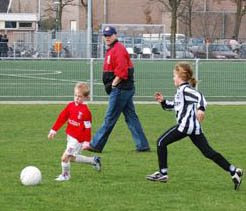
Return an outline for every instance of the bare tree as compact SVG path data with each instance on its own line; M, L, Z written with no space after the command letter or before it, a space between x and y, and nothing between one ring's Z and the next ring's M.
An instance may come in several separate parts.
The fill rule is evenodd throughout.
M62 17L63 9L67 6L78 6L75 2L75 0L56 0L57 4L54 4L54 0L46 0L48 6L45 10L45 12L50 11L54 12L55 14L56 12L56 30L58 31L62 30Z
M209 12L200 12L195 15L196 20L197 21L194 21L193 27L195 28L197 33L201 35L208 40L213 41L211 40L219 36L219 32L218 29L220 28L221 22L222 21L221 16L219 13ZM214 24L211 24L212 23Z
M188 0L183 2L182 1L184 10L180 11L178 15L178 20L186 26L186 31L185 29L186 33L185 32L186 36L191 37L192 37L192 14L195 1L193 0Z
M149 0L149 3L159 3L160 7L161 5L161 10L162 12L166 12L166 11L171 13L171 58L175 58L176 56L176 41L177 25L177 21L179 13L183 13L184 9L184 8L181 3L182 1L185 2L185 0Z
M236 39L238 39L240 28L242 18L246 13L246 1L244 0L233 0L234 3L236 3L236 7L235 22L234 30L233 34Z
M88 4L87 0L81 0L81 4L84 9L85 9L87 15L88 9Z
M152 18L151 14L152 10L150 6L151 5L148 5L144 8L143 12L145 16L145 20L146 24L153 24L152 19Z

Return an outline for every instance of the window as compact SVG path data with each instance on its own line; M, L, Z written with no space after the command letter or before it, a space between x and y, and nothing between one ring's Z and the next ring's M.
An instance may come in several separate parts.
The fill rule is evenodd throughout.
M32 22L19 22L19 28L32 28Z
M72 20L70 23L70 30L73 31L77 31L77 21Z
M17 28L17 24L16 21L6 21L5 24L5 28L9 28L9 29L13 28Z

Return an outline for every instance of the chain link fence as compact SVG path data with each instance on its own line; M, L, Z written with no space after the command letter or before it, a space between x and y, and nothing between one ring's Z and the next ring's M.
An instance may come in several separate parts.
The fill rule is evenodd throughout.
M74 84L78 81L85 81L90 85L91 91L91 101L104 101L108 99L102 81L102 71L103 59L61 59L40 59L36 60L32 59L10 59L1 61L0 70L0 101L66 101L73 100L73 90ZM195 60L189 60L193 67L196 77L199 81L198 88L206 97L208 101L225 101L229 102L242 101L246 101L246 72L245 70L246 60L214 60L199 59ZM157 91L162 91L167 98L171 98L175 92L175 88L173 84L173 68L176 62L181 60L158 60L146 59L138 60L133 60L135 69L135 84L136 88L135 101L153 101L153 93Z

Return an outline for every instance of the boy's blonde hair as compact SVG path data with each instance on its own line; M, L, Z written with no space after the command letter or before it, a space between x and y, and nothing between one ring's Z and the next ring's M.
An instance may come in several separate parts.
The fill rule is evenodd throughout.
M78 90L84 97L88 97L90 93L90 90L88 84L84 82L80 82L76 83L76 84L74 88L74 90Z
M195 87L197 83L197 81L193 75L193 72L191 66L188 62L180 62L175 65L175 71L182 80L190 83L192 87Z

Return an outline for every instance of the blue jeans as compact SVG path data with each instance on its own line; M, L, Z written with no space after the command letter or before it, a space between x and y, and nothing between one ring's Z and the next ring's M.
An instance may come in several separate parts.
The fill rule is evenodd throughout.
M110 134L122 112L123 112L126 122L134 140L136 145L136 150L144 150L149 149L149 145L145 135L142 128L141 124L135 111L135 107L133 103L133 96L135 92L135 89L129 90L125 90L117 88L113 88L110 94L109 99L108 109L105 116L103 124L99 130L95 134L90 144L96 150L101 152L103 149L107 141Z

